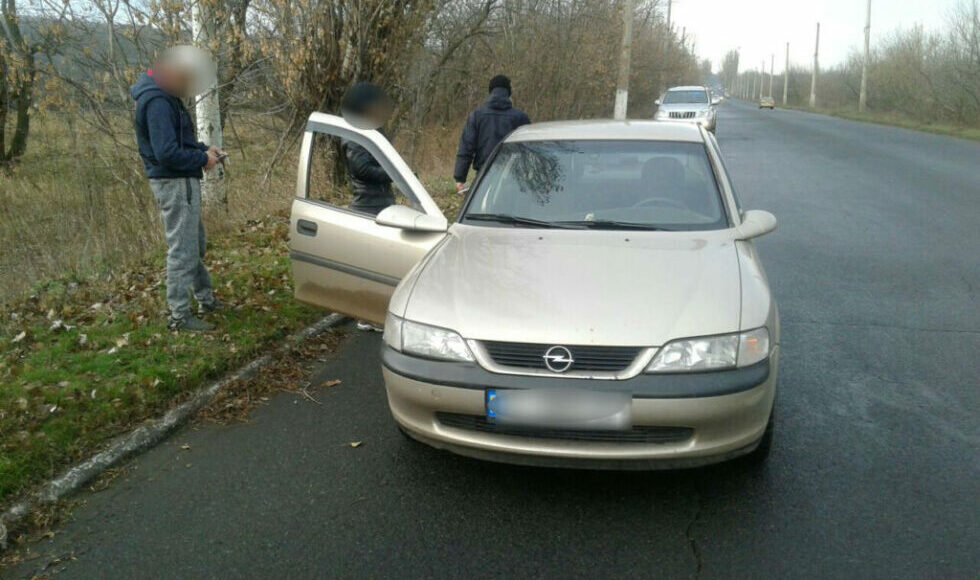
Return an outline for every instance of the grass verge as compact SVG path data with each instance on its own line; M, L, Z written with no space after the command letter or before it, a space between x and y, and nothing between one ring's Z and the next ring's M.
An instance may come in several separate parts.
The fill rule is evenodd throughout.
M124 273L93 280L65 278L43 283L26 299L10 306L0 324L0 505L92 452L109 439L160 413L204 383L245 362L286 335L322 317L324 312L298 303L293 299L286 241L289 221L281 216L249 221L237 230L218 237L210 249L208 262L220 298L228 304L228 310L212 317L219 330L208 334L174 334L166 330L165 268L162 254L138 263Z
M778 108L783 108L832 116L854 121L891 126L971 140L980 141L980 128L949 125L917 121L895 113L869 112L862 113L848 109L811 109L804 107L778 105Z

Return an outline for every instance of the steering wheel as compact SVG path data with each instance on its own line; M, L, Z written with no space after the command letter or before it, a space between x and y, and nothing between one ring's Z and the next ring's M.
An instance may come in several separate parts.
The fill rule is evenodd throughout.
M689 209L686 205L681 202L669 198L659 197L652 197L638 202L631 207L638 208L653 205L665 205L685 210Z

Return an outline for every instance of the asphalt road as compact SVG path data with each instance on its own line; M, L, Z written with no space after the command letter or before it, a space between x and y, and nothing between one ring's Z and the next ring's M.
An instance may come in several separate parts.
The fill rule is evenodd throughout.
M318 393L322 406L284 393L256 412L250 425L191 428L144 456L108 489L91 496L54 538L34 547L46 555L10 573L30 575L55 556L75 558L46 570L66 578L339 577L874 577L976 577L980 569L980 303L980 144L791 111L759 111L745 104L726 103L721 109L717 134L746 208L768 209L779 217L780 229L759 244L783 316L780 417L774 453L762 470L733 465L673 473L597 473L504 467L445 455L402 439L388 415L378 363L379 335L355 334L320 374L344 384Z

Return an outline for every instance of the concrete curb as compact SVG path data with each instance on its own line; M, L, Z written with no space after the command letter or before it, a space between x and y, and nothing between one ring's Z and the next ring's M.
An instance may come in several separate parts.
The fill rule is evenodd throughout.
M286 338L281 346L261 356L212 384L195 392L187 401L165 413L162 417L140 427L116 439L103 451L76 465L43 486L38 493L12 506L0 515L0 551L6 549L8 542L8 534L5 524L18 521L38 506L53 503L76 491L106 470L155 446L213 401L228 384L253 374L273 360L274 355L294 347L308 339L345 322L347 318L339 314L331 314L318 322Z

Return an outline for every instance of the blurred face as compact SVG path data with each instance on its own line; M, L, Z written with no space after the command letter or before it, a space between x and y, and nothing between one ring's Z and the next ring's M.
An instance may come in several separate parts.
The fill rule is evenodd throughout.
M381 99L368 106L365 112L365 116L375 125L379 127L383 126L389 118L392 112L392 104L386 99Z
M192 72L183 67L177 66L171 63L160 63L154 67L154 77L158 85L167 92L178 97L185 98L190 96L193 77Z

